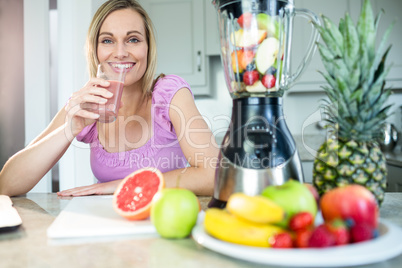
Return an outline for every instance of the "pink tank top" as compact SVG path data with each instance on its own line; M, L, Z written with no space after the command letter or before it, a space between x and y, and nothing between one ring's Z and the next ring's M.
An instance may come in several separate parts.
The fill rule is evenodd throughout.
M162 173L172 170L186 167L188 163L181 149L173 126L169 116L169 109L172 98L179 89L186 88L191 92L189 84L179 76L173 75L167 75L163 78L159 79L155 85L152 95L152 128L153 132L146 144L141 147L128 151L113 153L105 151L98 138L98 133L96 123L87 126L76 137L78 141L90 144L90 160L92 172L99 182L106 182L123 178L134 171L144 167L157 167Z

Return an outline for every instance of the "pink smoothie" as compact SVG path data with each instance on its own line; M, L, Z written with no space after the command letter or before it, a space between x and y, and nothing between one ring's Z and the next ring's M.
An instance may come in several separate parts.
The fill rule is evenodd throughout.
M100 104L99 107L99 111L98 109L100 116L99 121L103 123L110 123L114 121L117 117L120 106L120 104L123 88L124 83L119 81L111 80L109 80L110 84L110 86L106 88L111 92L113 93L113 96L109 99L108 100L106 104Z

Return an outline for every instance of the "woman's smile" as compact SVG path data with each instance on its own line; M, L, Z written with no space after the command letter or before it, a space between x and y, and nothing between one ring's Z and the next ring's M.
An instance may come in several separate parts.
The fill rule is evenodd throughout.
M135 65L135 63L131 63L117 62L112 62L110 63L109 63L115 72L119 72L121 69L125 69L127 73L128 72L131 71Z

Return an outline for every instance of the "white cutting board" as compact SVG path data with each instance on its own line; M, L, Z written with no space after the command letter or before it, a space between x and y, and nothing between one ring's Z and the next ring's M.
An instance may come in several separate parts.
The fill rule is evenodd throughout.
M109 195L107 196L97 196L75 197L66 206L47 230L47 236L52 239L67 238L93 237L118 236L125 235L148 234L156 234L156 230L150 220L148 219L140 221L130 221L117 214L113 208L112 200L113 196Z

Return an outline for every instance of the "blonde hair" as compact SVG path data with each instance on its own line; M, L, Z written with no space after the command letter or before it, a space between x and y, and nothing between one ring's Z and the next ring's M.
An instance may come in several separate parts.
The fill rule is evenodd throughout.
M157 52L155 36L153 25L151 20L147 13L137 1L133 0L110 0L102 4L94 15L88 31L86 44L87 60L90 77L96 77L97 67L99 62L97 56L97 48L100 29L104 21L109 14L115 11L130 8L139 13L143 20L148 48L147 67L146 71L142 79L143 96L151 95L155 83L154 79L156 70L157 60Z

